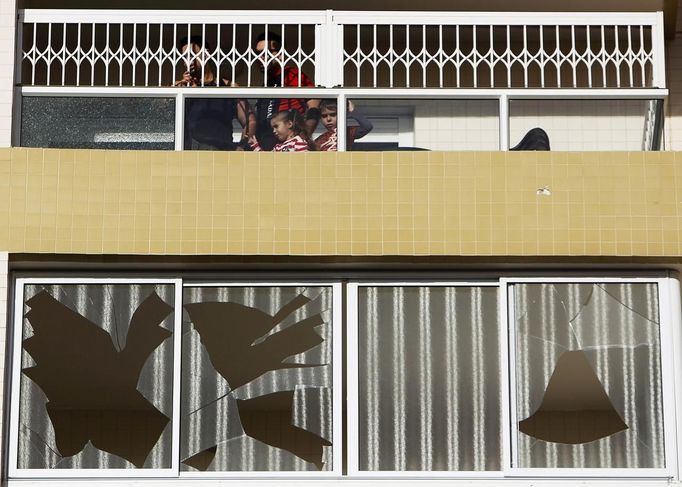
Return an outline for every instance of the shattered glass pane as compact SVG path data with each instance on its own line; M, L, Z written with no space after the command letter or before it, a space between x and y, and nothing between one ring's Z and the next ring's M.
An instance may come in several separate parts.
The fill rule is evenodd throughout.
M174 295L172 285L29 285L25 286L18 461L17 467L22 469L141 468L171 468L172 344Z
M520 468L663 468L664 458L661 378L660 371L660 331L657 288L655 284L633 283L573 283L569 284L515 284L514 289L517 334L516 338L517 418L520 428L518 450Z
M332 287L186 287L184 291L181 428L181 471L316 471L332 469L332 398Z
M21 123L20 146L25 147L101 149L173 150L175 135L175 98L125 97L63 97L23 96L21 106Z

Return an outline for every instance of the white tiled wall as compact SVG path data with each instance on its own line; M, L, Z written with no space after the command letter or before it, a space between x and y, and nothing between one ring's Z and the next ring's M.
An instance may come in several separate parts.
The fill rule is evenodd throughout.
M401 146L411 146L433 150L499 150L498 102L491 100L355 100L356 108L367 115L386 114L407 115L414 119L413 140L410 144L401 144Z
M552 151L581 151L620 150L637 151L642 150L647 102L639 100L513 100L510 104L510 146L516 145L527 131L535 127L542 127L548 134Z
M11 147L12 120L12 110L14 83L15 45L16 8L15 0L0 0L0 147Z
M548 133L552 150L578 151L619 150L642 151L647 102L640 100L572 100L568 101L542 100L515 100L510 103L510 146L516 145L530 128L541 127ZM385 113L405 113L406 108L414 119L414 146L432 150L499 150L499 138L498 103L494 100L411 100L360 100L355 103L362 110L380 109Z
M498 105L496 101L482 100L457 101L445 100L427 100L416 105L415 114L415 145L433 150L499 150L499 136Z

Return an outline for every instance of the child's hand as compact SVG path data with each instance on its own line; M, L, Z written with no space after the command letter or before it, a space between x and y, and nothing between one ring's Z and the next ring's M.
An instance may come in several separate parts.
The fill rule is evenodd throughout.
M355 108L353 103L351 102L353 101L348 100L348 112L353 112Z
M257 144L257 138L253 135L252 135L248 137L248 141L249 145L253 146Z

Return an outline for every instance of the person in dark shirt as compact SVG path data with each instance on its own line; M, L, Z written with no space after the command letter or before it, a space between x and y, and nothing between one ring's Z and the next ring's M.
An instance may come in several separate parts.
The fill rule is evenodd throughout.
M289 98L276 98L274 99L259 99L256 105L257 122L256 135L260 147L264 150L271 150L278 141L272 132L270 120L278 113L294 109L304 116L306 129L309 136L313 133L320 119L319 107L321 99ZM268 87L315 87L313 81L304 73L294 66L282 66L280 52L282 48L282 38L274 32L261 33L257 38L255 51L261 56L266 50L270 53L263 57L267 59L262 62L261 69L266 75Z
M248 102L242 99L214 98L196 98L188 97L186 101L185 120L185 148L195 150L242 150L248 147L248 138L255 133L256 122L255 115L251 112ZM181 78L173 84L178 87L219 86L233 87L238 86L234 82L218 77L210 63L205 62L205 52L210 49L203 41L201 36L184 37L179 43L181 53L186 57L186 70ZM233 134L232 121L236 117L243 128L240 144L233 142Z

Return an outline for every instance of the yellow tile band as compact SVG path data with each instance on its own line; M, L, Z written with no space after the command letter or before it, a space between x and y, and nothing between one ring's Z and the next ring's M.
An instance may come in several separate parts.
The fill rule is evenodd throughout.
M314 153L302 154L72 150L15 148L0 150L0 251L21 252L113 254L352 255L521 256L681 256L680 233L682 229L682 153L606 152L546 153L462 152Z

